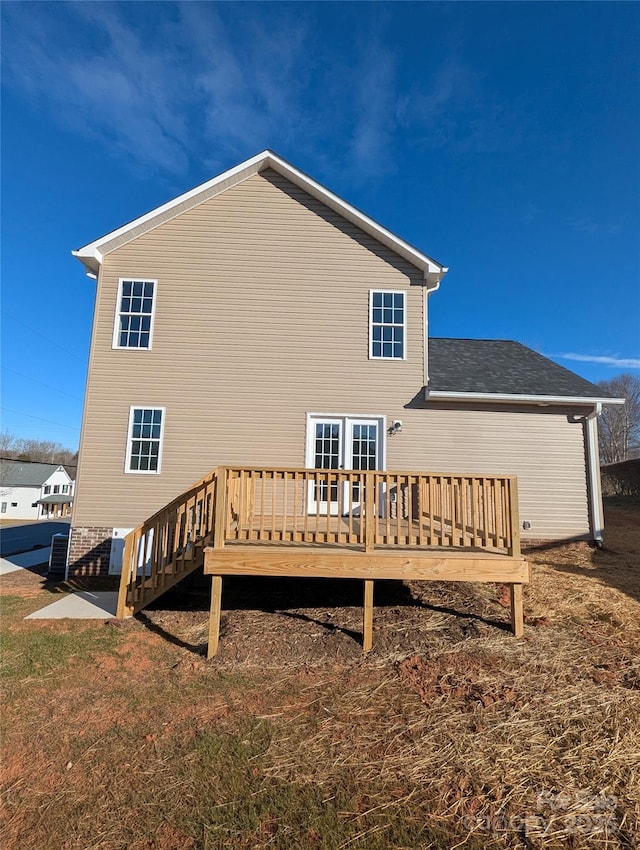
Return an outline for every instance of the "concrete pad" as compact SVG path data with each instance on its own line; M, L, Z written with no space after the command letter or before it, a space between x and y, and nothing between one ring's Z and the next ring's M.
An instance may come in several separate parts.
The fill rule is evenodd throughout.
M25 619L109 619L115 617L117 605L118 592L96 592L83 591L70 594L25 617Z
M0 559L0 576L14 572L21 569L28 568L49 563L50 547L47 547L39 549L25 552Z

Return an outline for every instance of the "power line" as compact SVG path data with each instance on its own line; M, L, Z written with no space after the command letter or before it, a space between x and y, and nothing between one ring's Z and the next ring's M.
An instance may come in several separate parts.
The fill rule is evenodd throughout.
M51 385L40 380L24 374L3 365L2 369L18 376L32 381L57 392L68 396L79 401L83 401L83 399Z
M67 354L83 363L87 362L82 358L65 348L58 343L42 334L41 332L23 321L5 311L4 315L10 319L22 325L22 326L36 334L39 338L50 344L55 346Z
M34 416L30 414L22 412L6 407L2 406L0 409L9 412L13 413L17 415L26 417L56 425L70 430L79 431L79 428L75 426L70 426L51 420L46 419L41 417Z

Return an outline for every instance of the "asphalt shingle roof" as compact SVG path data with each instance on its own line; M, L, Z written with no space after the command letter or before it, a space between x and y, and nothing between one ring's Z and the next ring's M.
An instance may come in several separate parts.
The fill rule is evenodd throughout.
M60 464L56 464L31 462L26 462L9 459L0 459L0 484L3 486L40 486L51 476L53 472L59 468Z
M560 397L602 398L610 396L599 387L538 353L515 341L443 338L431 337L429 341L429 391L555 396Z
M71 504L73 500L73 496L70 494L65 495L54 495L46 496L38 500L37 504Z

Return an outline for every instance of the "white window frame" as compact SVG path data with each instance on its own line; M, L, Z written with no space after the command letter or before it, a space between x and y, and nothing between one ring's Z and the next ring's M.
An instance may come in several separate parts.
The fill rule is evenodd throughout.
M369 292L369 359L374 360L398 361L407 359L407 294L405 290L371 289ZM403 301L403 350L402 357L378 355L374 355L373 350L373 298L374 294L381 294L402 295ZM395 323L376 323L376 325L397 327L401 326Z
M158 475L161 473L165 427L166 411L166 407L150 406L139 404L130 406L126 448L124 472L127 474L142 475ZM140 470L130 469L133 437L132 436L135 410L141 410L162 411L160 432L158 458L158 468L155 470Z
M43 495L50 495L51 493L51 485L44 485L43 488Z
M335 412L330 413L314 412L306 412L305 467L313 470L315 459L315 434L313 427L316 421L342 421L344 426L344 436L343 451L350 452L350 438L348 444L346 431L350 423L367 424L374 421L379 427L379 443L378 447L379 455L378 460L379 466L377 471L386 471L387 449L387 419L384 414L376 413L371 414ZM346 462L347 455L343 458Z
M112 342L112 349L132 351L151 351L152 349L158 286L158 280L149 278L138 278L133 276L119 278ZM153 284L153 290L152 307L150 319L149 338L149 343L148 347L121 346L119 342L120 338L120 321L122 314L121 309L123 284L126 282L147 284L148 283ZM124 315L135 315L128 313Z
M384 414L323 413L307 412L306 419L306 430L305 463L306 468L313 469L315 462L315 431L314 427L317 422L330 423L340 423L342 431L341 448L341 456L342 462L338 471L350 471L348 462L352 455L352 424L376 424L378 428L377 461L377 471L386 471L387 435L387 420ZM307 509L313 514L316 510L316 504L312 495L312 482L310 482L307 494ZM328 503L320 503L322 510L333 512L333 502Z

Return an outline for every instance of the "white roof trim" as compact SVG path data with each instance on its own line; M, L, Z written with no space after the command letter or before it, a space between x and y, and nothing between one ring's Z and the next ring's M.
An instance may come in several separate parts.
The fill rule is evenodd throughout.
M395 235L271 151L266 150L232 168L123 226L72 252L83 264L88 272L95 274L104 259L100 249L103 245L146 223L153 229L153 219L192 200L194 207L198 202L198 196L227 181L232 186L267 168L273 169L384 244L422 271L428 288L436 288L448 269ZM184 207L176 213L183 211Z
M575 397L567 396L536 395L489 393L456 392L440 391L431 391L427 389L425 395L427 399L454 401L464 401L518 403L546 405L555 404L581 404L590 406L596 404L611 404L618 405L626 403L624 398Z

